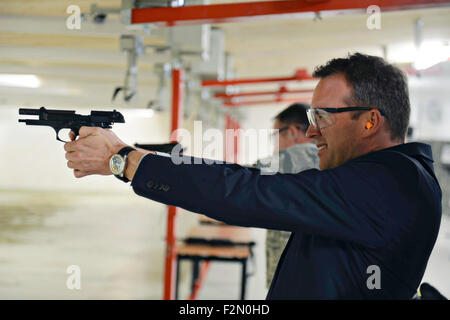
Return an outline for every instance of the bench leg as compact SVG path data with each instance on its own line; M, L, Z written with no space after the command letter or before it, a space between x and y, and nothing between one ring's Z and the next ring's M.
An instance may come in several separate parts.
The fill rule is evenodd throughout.
M243 259L242 262L242 271L241 288L241 300L245 300L246 287L247 275L247 259Z
M176 275L175 284L175 300L178 300L179 296L179 282L180 264L180 258L177 257Z
M192 277L191 290L191 294L193 293L195 289L195 285L197 280L199 276L199 263L200 263L199 259L193 259L192 261L193 263L192 268Z
M200 288L201 288L203 284L207 274L210 264L210 260L204 260L206 261L202 261L201 267L199 267L198 276L195 282L194 288L190 297L189 296L189 300L197 300Z

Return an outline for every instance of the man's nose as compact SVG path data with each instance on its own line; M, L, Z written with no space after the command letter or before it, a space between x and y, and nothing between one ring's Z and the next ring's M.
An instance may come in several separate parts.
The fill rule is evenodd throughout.
M316 136L320 135L320 129L317 129L314 125L310 124L306 132L306 137L308 138L312 138Z

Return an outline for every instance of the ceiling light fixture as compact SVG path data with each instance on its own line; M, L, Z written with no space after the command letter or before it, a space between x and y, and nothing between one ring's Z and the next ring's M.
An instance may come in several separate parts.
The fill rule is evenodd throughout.
M424 70L429 68L441 62L449 60L450 56L450 46L442 43L442 41L424 42L416 53L416 56L414 60L413 65L416 70Z
M0 86L15 87L36 88L40 87L41 83L40 79L36 76L31 74L0 74Z

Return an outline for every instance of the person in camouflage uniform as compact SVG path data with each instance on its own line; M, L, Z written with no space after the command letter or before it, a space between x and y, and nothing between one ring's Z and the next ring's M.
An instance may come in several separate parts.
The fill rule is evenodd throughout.
M260 168L278 168L279 173L297 173L301 171L313 168L318 168L319 159L317 153L317 147L313 144L311 139L306 138L305 134L308 128L309 124L306 113L309 106L305 104L293 104L277 115L274 119L274 129L278 129L278 147L274 152L274 156L268 159L261 160L257 162L256 166ZM266 237L266 285L269 287L276 269L278 262L290 236L290 232L275 230L267 230ZM274 165L273 161L279 161Z

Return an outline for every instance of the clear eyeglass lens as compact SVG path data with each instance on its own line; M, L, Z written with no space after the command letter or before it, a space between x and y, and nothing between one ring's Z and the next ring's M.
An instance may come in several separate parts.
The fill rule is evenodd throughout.
M311 125L314 127L317 127L313 113L313 109L308 109L307 112L307 117L310 124Z
M333 124L333 117L327 112L323 110L317 109L309 109L308 112L308 118L310 122L313 126L317 128L322 129Z

